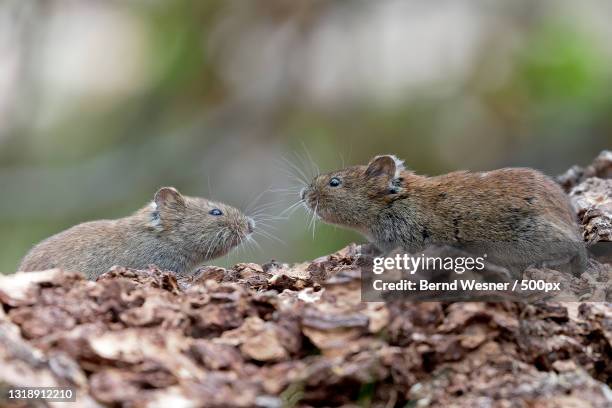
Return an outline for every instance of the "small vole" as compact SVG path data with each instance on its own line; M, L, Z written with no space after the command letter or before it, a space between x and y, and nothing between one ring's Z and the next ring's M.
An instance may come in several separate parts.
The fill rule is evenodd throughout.
M151 203L130 216L115 220L104 220L82 223L49 238L35 246L25 257L19 267L19 271L32 271L58 268L85 273L89 279L94 279L115 265L142 269L151 264L181 274L189 273L204 261L223 255L239 244L253 232L255 222L233 207L201 198L183 196L173 187L164 187L157 191Z
M571 263L574 273L583 272L586 262L586 249L579 233L574 214L568 199L558 185L538 171L527 168L509 168L477 173L461 171L433 177L419 175L405 169L402 161L391 155L374 157L367 166L358 165L318 176L299 194L305 205L324 221L357 230L363 234L382 251L387 252L398 248L411 252L420 251L429 244L450 245L470 250L481 255L486 252L489 261L505 266L518 276L526 267L546 263Z

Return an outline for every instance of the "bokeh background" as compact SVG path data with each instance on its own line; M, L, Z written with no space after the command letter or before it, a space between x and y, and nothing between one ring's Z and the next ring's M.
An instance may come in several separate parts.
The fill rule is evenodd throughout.
M574 164L585 164L602 149L612 147L612 3L608 0L393 1L254 0L250 1L74 0L1 0L0 5L0 271L10 274L33 243L84 220L125 216L147 202L159 186L173 185L186 194L207 196L242 208L262 206L276 217L297 198L280 190L298 185L290 176L291 164L310 172L309 154L322 171L366 161L375 154L393 152L419 173L436 174L458 169L486 170L503 166L534 166L554 176ZM325 254L361 237L348 232L318 223L314 238L302 209L286 220L274 220L276 240L258 237L261 248L244 249L214 263L228 265L238 261L303 260Z

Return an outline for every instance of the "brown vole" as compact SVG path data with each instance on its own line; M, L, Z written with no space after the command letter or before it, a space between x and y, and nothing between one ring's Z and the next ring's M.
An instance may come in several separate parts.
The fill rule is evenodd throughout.
M25 257L19 267L20 271L44 270L57 267L85 273L89 279L94 279L115 265L142 269L153 263L163 269L183 274L189 273L202 262L225 254L244 240L254 231L254 221L233 207L201 198L182 196L175 188L165 187L157 191L151 203L130 216L115 220L104 220L82 223L49 238L35 246Z
M486 253L489 260L507 267L517 275L528 266L546 263L563 263L570 262L575 273L583 271L586 263L586 250L576 225L575 216L568 199L558 185L538 171L527 168L510 168L478 173L460 171L433 177L419 175L405 169L402 161L391 155L376 156L367 166L359 165L317 176L300 194L305 205L324 221L353 229L362 233L382 251L387 252L398 248L411 252L419 251L429 244L437 244L457 246L481 254Z

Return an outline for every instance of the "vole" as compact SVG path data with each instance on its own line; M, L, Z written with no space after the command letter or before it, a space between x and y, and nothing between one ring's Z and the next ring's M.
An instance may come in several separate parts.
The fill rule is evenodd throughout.
M19 271L32 271L58 268L85 273L89 279L94 279L115 265L142 269L151 264L181 274L188 274L204 261L224 255L248 237L254 230L254 221L235 208L202 198L182 196L174 187L163 187L156 192L151 203L130 216L114 220L102 220L82 223L57 234L36 245L21 262Z
M383 252L400 249L413 253L431 244L449 245L470 250L480 256L486 253L489 261L505 266L516 276L529 266L538 266L548 262L555 264L571 262L573 273L582 273L586 264L586 249L578 229L574 212L567 197L556 183L542 173L529 168L506 168L485 172L459 171L432 177L422 176L405 169L403 162L393 155L381 155L373 158L368 165L359 165L316 176L300 193L303 203L324 221L357 230L364 235Z

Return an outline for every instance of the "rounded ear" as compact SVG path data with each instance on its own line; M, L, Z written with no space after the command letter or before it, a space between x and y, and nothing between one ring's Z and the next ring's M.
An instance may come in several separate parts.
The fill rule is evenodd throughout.
M175 188L171 187L162 187L155 193L154 197L154 201L158 208L162 208L170 206L174 206L175 207L180 206L184 206L185 202L184 198Z
M391 178L397 177L400 171L404 169L403 162L396 157L392 155L383 155L377 156L371 160L366 171L366 176L371 177L379 176L383 175L387 176Z

